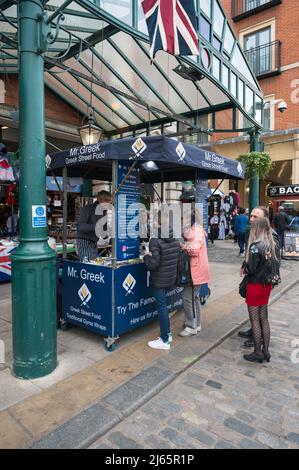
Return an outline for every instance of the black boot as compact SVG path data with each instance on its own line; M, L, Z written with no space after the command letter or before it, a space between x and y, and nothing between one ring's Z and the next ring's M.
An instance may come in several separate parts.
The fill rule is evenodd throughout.
M249 349L254 348L254 344L253 339L249 339L247 340L243 343L242 347L249 348Z
M264 355L264 359L269 363L271 358L271 356L269 352L269 351L262 350L262 354Z
M240 331L238 334L239 337L243 338L248 339L253 337L253 333L252 329L250 329L246 331Z
M244 355L243 358L248 361L251 362L256 362L263 363L263 361L265 358L263 354L261 353L253 353L249 355Z

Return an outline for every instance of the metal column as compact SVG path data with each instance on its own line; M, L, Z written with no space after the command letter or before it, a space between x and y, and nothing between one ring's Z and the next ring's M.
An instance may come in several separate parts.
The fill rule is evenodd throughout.
M45 45L43 31L44 33L43 0L22 0L18 2L20 67L19 74L20 130L20 244L12 256L12 296L13 318L13 375L25 379L31 379L45 376L54 370L57 364L56 337L56 253L49 248L47 241L47 228L45 223L46 211L45 125L44 110L44 61L41 53ZM36 214L41 217L35 223L34 216L36 207Z

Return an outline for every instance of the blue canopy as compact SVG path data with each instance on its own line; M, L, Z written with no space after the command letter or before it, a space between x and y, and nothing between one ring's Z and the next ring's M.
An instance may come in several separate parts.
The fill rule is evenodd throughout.
M245 165L239 162L216 154L193 145L184 144L176 140L162 136L147 137L131 138L105 141L92 145L72 148L68 150L47 155L46 162L48 174L61 174L62 168L68 167L68 176L80 176L84 178L103 180L111 180L112 175L111 164L112 160L136 160L140 162L142 177L143 182L171 181L182 181L188 179L193 179L198 169L198 175L210 179L245 179ZM155 169L150 165L145 165L146 162L155 162Z

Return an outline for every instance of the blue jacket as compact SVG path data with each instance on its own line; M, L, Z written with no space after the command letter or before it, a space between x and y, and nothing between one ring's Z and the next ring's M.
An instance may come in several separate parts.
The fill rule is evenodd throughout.
M248 228L249 224L249 218L247 215L243 214L239 215L238 215L235 220L234 229L235 234L242 234L246 232Z

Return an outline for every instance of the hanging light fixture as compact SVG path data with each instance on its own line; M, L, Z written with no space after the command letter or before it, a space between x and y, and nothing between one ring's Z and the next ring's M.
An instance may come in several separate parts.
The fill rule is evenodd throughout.
M80 126L78 129L83 145L89 145L94 144L100 141L103 134L103 129L96 125L93 114L92 110L89 114L87 124L85 125Z
M95 144L101 140L103 133L103 129L96 124L94 114L92 103L93 91L93 53L91 50L92 54L92 75L91 80L90 99L89 110L88 115L87 124L83 125L83 123L78 129L83 145L88 145Z

